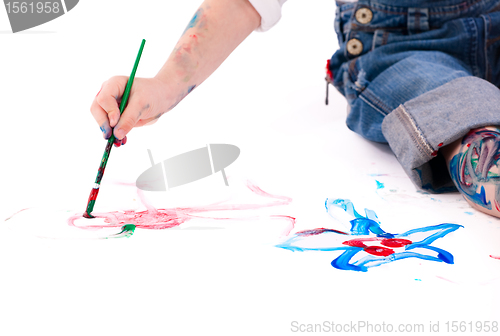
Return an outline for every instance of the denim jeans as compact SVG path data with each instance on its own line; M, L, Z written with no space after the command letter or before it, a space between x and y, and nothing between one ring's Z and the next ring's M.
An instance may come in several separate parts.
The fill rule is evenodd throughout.
M437 192L456 190L439 149L463 137L469 130L483 126L500 125L500 16L500 0L360 0L356 3L347 3L337 0L337 13L335 23L340 49L330 58L328 79L347 99L349 106L347 124L350 129L373 141L388 143L406 172L418 188Z

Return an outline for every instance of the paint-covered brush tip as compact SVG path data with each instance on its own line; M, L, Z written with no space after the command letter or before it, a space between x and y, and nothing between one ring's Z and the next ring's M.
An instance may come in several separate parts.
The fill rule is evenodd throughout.
M90 214L86 212L84 212L83 217L86 218L90 218L88 219L92 218L96 218Z

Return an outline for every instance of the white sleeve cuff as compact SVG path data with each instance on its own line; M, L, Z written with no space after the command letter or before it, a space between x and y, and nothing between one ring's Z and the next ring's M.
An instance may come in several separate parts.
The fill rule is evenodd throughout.
M263 32L268 30L276 24L280 20L281 16L281 8L283 4L286 0L249 0L249 1L261 17L261 25L255 30L258 31Z

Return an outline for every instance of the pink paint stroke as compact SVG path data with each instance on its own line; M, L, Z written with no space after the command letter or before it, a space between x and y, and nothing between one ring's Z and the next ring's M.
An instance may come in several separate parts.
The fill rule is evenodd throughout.
M500 256L498 256L490 255L491 258L500 260Z
M292 200L290 197L275 195L265 192L257 186L249 181L246 182L247 187L255 194L273 200L263 204L222 204L226 201L217 202L206 206L192 207L180 207L165 209L156 209L147 201L142 190L136 189L142 204L146 207L146 211L138 211L129 210L104 213L92 213L95 218L104 218L107 225L76 225L75 221L82 218L81 214L72 216L67 220L70 226L86 229L98 229L114 227L120 227L126 224L134 224L137 228L150 229L169 229L180 225L194 218L198 218L220 220L249 220L257 217L232 218L228 217L207 217L198 215L207 212L214 211L237 210L251 210L284 205L288 205ZM294 227L296 219L293 217L282 215L273 215L269 217L271 218L289 221L289 223L282 234L287 236Z
M456 282L443 277L439 276L436 275L436 277L442 280L455 284L460 284Z
M13 217L21 212L29 209L30 208L25 208L23 209L22 209L18 211L9 217L4 220L5 221L9 220Z

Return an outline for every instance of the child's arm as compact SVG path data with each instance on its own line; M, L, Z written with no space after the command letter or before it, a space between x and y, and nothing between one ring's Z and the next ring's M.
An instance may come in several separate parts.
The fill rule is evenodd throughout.
M165 64L154 78L136 78L130 94L128 105L120 117L118 103L125 88L128 77L124 76L116 76L103 83L101 90L95 98L91 107L91 112L103 131L105 138L109 138L113 126L115 138L122 140L132 128L155 122L160 116L173 108L187 95L213 73L234 49L254 30L259 27L261 18L248 0L205 0L193 17Z

